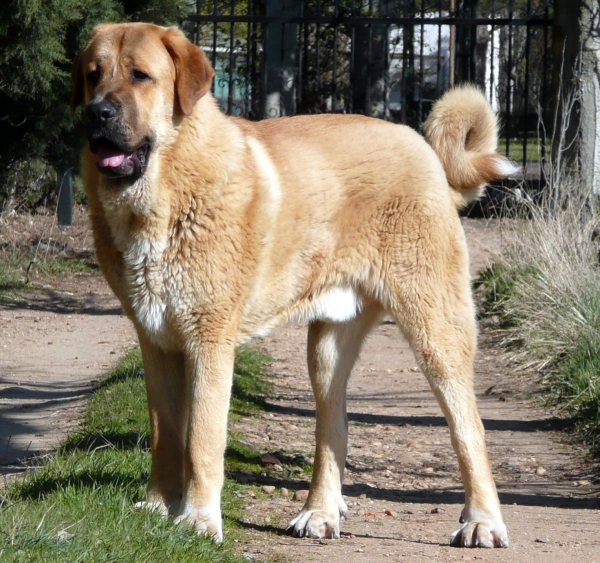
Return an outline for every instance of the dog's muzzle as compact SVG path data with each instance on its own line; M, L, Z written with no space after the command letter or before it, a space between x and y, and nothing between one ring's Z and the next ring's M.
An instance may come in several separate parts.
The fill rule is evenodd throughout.
M136 180L142 176L146 170L151 150L151 144L148 139L136 145L132 145L126 138L122 131L122 122L119 110L115 103L108 99L104 99L98 102L93 102L87 105L85 111L87 119L87 131L91 152L97 156L96 166L103 175L110 178L118 178L129 177Z

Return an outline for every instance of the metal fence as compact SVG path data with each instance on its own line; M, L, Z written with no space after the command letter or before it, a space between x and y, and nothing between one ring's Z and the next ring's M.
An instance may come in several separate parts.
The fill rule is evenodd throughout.
M225 113L255 119L287 115L329 112L366 114L419 128L435 100L452 85L467 81L479 85L502 118L501 150L514 159L522 161L530 175L539 175L546 150L545 131L550 129L552 1L548 0L256 0L206 0L196 2L196 13L187 18L183 25L193 39L208 55L216 72L214 93Z

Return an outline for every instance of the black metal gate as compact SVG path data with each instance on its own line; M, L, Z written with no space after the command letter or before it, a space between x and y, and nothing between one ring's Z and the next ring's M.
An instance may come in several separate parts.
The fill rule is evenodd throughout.
M479 85L501 117L503 126L501 150L515 160L521 160L531 175L536 175L545 154L544 134L550 114L552 1L547 0L201 0L196 2L196 13L187 18L184 27L196 43L206 51L216 71L214 93L225 113L255 119L285 115L329 112L360 113L410 125L419 128L434 101L452 85L467 81Z

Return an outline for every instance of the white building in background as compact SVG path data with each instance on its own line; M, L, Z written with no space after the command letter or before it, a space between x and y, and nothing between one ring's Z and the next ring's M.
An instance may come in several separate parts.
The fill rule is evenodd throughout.
M423 61L423 84L425 92L438 91L438 87L441 93L450 87L450 26L434 24L414 25L414 60L415 78L419 80L421 61ZM487 25L488 35L485 65L485 94L495 111L500 111L500 106L498 90L499 82L501 28ZM403 60L403 28L394 27L390 29L389 42L390 63L389 67L390 79L390 84L399 84L402 78ZM389 104L391 110L399 110L401 91L397 88L391 88L390 93ZM439 17L439 13L426 14L426 17ZM443 13L441 17L446 17L447 13Z

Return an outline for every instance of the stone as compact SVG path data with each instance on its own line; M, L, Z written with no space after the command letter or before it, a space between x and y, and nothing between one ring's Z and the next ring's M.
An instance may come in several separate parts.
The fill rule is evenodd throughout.
M419 465L420 463L416 458L408 454L403 454L396 458L396 463L400 464L411 465Z
M280 460L272 454L266 453L260 457L262 463L274 465L272 464L281 464Z
M293 501L303 502L307 500L309 494L309 490L296 490L292 498Z
M445 511L442 509L437 507L432 509L427 512L429 514L443 514Z

